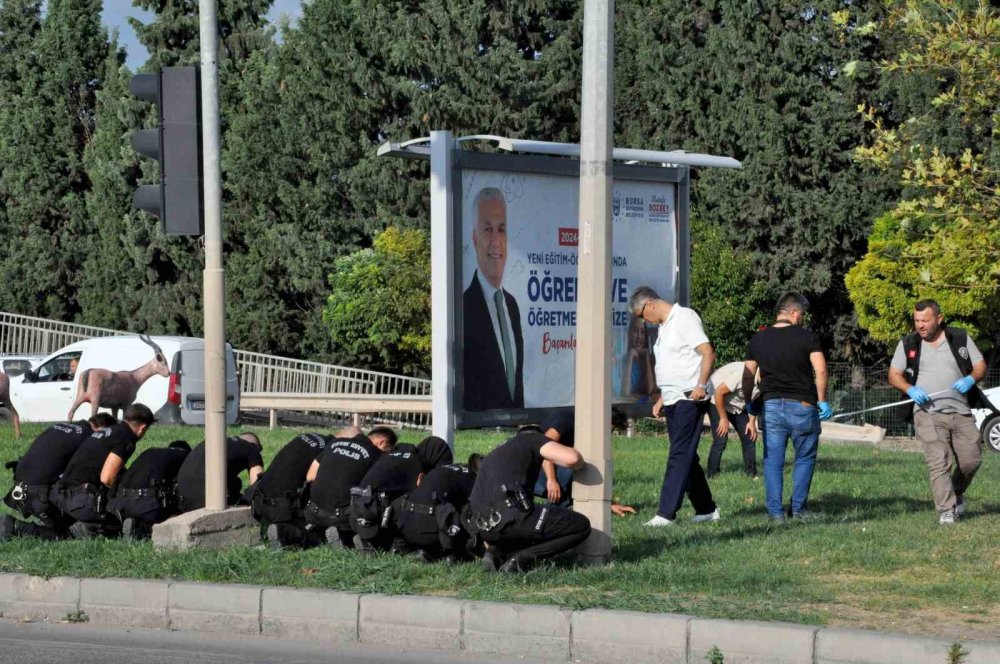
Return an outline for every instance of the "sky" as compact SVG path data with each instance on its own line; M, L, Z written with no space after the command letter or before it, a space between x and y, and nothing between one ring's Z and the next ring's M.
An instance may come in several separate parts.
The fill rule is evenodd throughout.
M134 71L146 61L148 55L143 46L138 43L134 32L126 19L131 16L145 23L152 19L152 12L143 11L132 6L132 0L104 0L103 19L106 26L110 29L118 29L120 44L126 48L127 54L127 65ZM273 7L267 16L270 21L277 23L282 15L287 15L289 19L293 21L301 15L302 0L274 0Z

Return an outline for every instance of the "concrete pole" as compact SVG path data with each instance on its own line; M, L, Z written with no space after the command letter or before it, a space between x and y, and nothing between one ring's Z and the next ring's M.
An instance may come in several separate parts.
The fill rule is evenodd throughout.
M585 469L575 474L574 508L589 518L593 529L591 536L577 550L577 558L583 563L606 563L611 558L611 504L613 473L610 438L611 372L611 278L612 237L611 222L613 117L614 0L585 0L584 9L582 102L580 164L579 239L576 370L575 375L575 445L587 462Z
M206 509L223 510L226 506L226 457L225 450L226 428L226 395L225 312L224 289L221 174L217 10L217 0L200 0L199 7L201 70L201 98L202 110L205 264L203 279L205 354L205 438L206 450L205 485Z
M453 201L452 160L455 143L450 131L432 131L430 144L431 154L431 198L432 366L432 434L441 438L454 450L454 388L456 379L455 334L455 307L454 256L451 250L455 227L455 214Z

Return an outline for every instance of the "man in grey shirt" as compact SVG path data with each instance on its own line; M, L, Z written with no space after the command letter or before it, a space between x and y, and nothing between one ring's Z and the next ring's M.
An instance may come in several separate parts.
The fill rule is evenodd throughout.
M902 339L897 346L892 360L888 378L890 385L913 399L912 415L916 434L923 446L933 494L941 525L952 525L965 510L964 494L981 463L980 437L971 413L970 400L974 405L982 396L975 384L986 375L987 365L973 340L963 329L944 326L938 303L933 300L922 300L916 304L913 318L915 331Z

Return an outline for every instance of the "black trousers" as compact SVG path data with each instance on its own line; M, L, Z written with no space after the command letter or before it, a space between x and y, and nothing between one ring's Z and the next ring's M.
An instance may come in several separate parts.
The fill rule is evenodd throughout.
M398 520L398 533L411 548L423 550L433 557L437 557L454 554L464 558L468 556L468 545L470 538L468 532L462 527L450 540L450 546L446 547L442 545L441 528L436 515L409 512L401 515Z
M749 415L744 411L737 414L728 414L729 419L735 429L742 446L744 473L749 476L757 476L755 442L749 438L745 431L749 421ZM719 422L718 413L714 407L709 407L709 415L713 439L709 454L708 462L706 471L709 478L719 474L722 456L728 444L728 434L720 436L715 432Z
M155 495L145 496L117 496L109 501L108 511L112 513L122 522L126 519L133 518L136 524L132 531L132 537L136 539L148 539L151 535L153 526L170 518L178 513L176 505L169 502L165 505L163 498Z
M481 532L482 538L504 558L515 557L521 565L529 565L538 560L555 556L573 548L582 542L589 536L591 529L589 520L583 515L568 509L549 505L535 505L531 511L521 513L498 531Z
M14 534L18 536L29 536L49 540L69 539L68 527L73 521L64 516L56 505L51 502L50 497L51 487L45 486L34 486L28 487L22 486L20 491L11 490L3 500L10 507L20 513L27 519L36 519L38 523L14 518ZM19 496L17 500L13 499L15 495Z
M346 548L354 548L354 533L350 526L349 505L343 505L331 508L324 508L309 500L304 511L305 528L311 531L310 537L318 537L323 541L330 543L325 537L326 530L332 527L336 528L340 543ZM335 511L339 513L338 517L332 515Z
M715 510L716 506L699 460L697 449L702 430L704 416L709 405L709 401L695 401L684 399L664 408L669 440L669 451L657 514L663 518L674 520L686 493L697 514L709 514Z
M66 487L60 492L58 485L53 490L53 500L64 514L75 522L80 523L89 536L97 536L114 537L119 535L121 531L121 523L116 516L107 511L107 488L91 485L81 485Z

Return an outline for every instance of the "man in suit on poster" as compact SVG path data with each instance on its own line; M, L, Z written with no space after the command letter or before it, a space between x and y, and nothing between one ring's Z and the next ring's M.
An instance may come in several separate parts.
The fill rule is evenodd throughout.
M464 341L463 367L464 387L464 409L468 411L519 408L524 408L523 371L524 352L519 308L515 298L501 286L507 254L507 217L506 202L500 189L486 186L476 195L473 207L476 213L476 223L472 238L477 260L477 269L463 295Z

